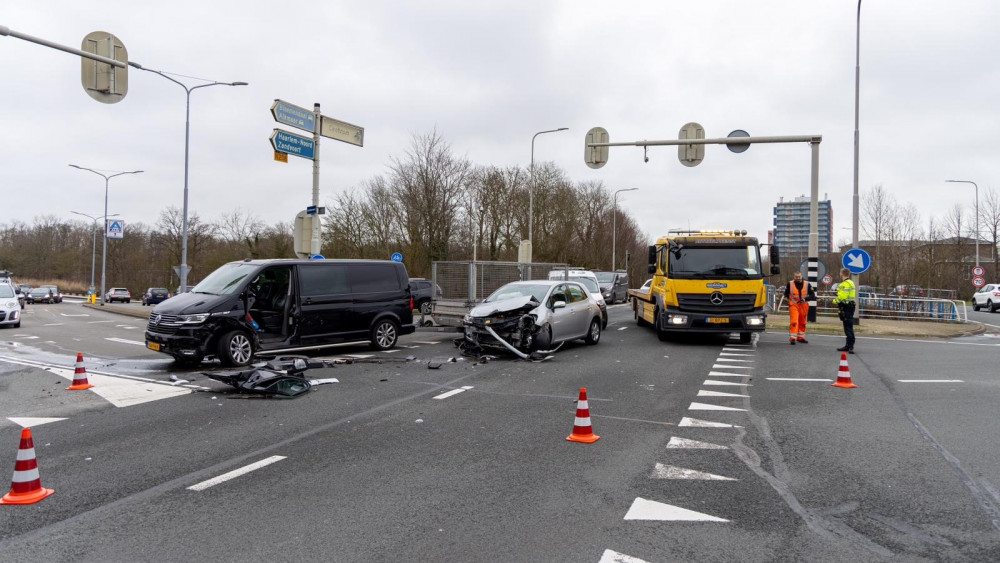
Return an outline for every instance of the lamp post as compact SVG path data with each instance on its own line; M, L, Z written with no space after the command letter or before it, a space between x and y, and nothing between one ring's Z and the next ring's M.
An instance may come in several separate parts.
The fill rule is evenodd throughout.
M142 170L123 172L107 175L92 169L79 166L70 163L69 166L94 173L105 178L104 218L107 218L108 194L109 180L114 177L127 174L135 174L142 173ZM101 299L101 304L105 304L105 294L106 288L105 284L106 276L107 233L107 225L105 225L103 240L102 257Z
M615 191L613 195L613 245L612 266L611 271L614 272L616 268L616 229L617 207L617 195L622 192L639 190L636 188L629 188L627 189L620 189Z
M859 245L859 93L860 71L860 13L862 0L858 0L856 27L856 64L855 87L854 159L853 182L853 199L852 236L852 248L857 249ZM854 325L859 324L860 308L858 308L852 321ZM853 274L852 281L857 287L859 280L859 274Z
M159 75L181 86L186 92L185 148L183 205L181 262L179 275L180 279L180 292L187 292L187 275L189 269L187 263L188 223L188 201L189 141L190 119L190 98L193 90L217 85L238 86L247 86L247 82L213 82L190 87L160 71L145 68L137 63L129 62L130 66Z
M96 254L96 239L97 219L107 219L109 216L99 217L95 217L88 214L75 211L71 211L71 213L83 216L92 219L94 223L93 227L92 246L92 268L90 285L89 290L92 296L95 292L95 276ZM120 215L116 213L117 214L109 215L112 217Z
M567 126L557 129L541 131L534 134L532 138L531 151L530 177L529 196L529 221L528 238L529 244L533 244L533 193L535 181L534 172L534 148L535 138L540 134L564 131L568 130ZM533 261L533 259L529 259L529 263Z
M946 182L959 183L965 183L972 184L975 188L975 195L976 223L975 236L976 240L975 244L976 250L976 255L975 264L978 268L980 264L979 245L979 209L978 190L978 186L974 181L958 180L946 180Z

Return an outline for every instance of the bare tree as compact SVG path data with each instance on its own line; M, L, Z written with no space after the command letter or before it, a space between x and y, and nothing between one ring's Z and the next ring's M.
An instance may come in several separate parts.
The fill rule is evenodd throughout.
M985 226L985 230L990 242L990 251L993 264L993 270L991 279L995 280L1000 279L1000 256L998 256L998 246L1000 246L1000 197L992 187L988 187L979 209L979 216L981 224Z

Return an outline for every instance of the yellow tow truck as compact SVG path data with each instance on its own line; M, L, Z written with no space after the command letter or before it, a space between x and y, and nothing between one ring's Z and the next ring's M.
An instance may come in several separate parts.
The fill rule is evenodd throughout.
M671 333L739 333L741 342L750 342L752 332L763 332L765 328L767 295L758 239L747 236L746 230L720 231L695 231L673 230L666 236L661 237L648 250L649 273L653 276L649 291L629 290L637 324L652 326L661 340L667 340ZM770 276L780 273L778 247L771 245L770 250Z

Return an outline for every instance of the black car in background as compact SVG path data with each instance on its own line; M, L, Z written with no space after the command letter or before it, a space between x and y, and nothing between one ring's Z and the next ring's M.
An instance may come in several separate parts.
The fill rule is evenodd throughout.
M432 302L442 298L442 289L432 281L424 278L410 278L409 282L411 293L414 303L414 307L424 314L430 314L431 310Z
M143 306L159 304L172 296L166 288L156 288L150 287L144 292L140 302Z
M25 297L26 304L43 303L51 304L56 302L55 298L50 289L43 287L31 289Z

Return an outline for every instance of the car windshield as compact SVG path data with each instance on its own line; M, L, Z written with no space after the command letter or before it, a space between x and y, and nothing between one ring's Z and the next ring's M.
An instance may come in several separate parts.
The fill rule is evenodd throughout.
M4 284L0 284L0 298L7 298L14 297L15 293L12 287L8 285Z
M219 294L231 294L236 292L247 277L258 272L260 268L259 264L245 263L230 263L220 267L191 289L192 293Z
M615 272L595 272L595 274L599 283L613 283L615 278Z
M483 301L486 302L496 302L509 299L521 297L531 297L540 303L543 301L551 285L549 284L509 284L500 288Z

